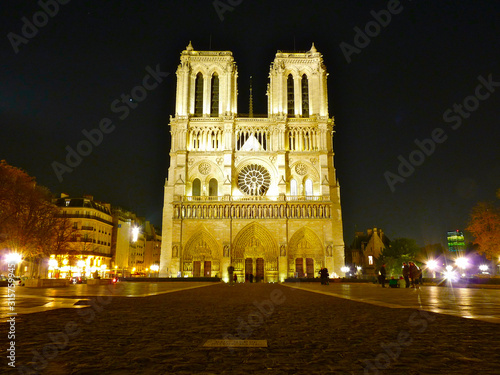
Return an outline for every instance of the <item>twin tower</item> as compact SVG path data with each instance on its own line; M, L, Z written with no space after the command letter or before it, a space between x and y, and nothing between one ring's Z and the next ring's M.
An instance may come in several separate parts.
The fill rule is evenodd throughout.
M344 260L340 192L333 161L333 120L328 116L327 75L322 56L313 45L308 52L278 52L270 69L268 89L268 115L239 115L237 108L237 66L230 51L195 51L190 43L182 53L177 73L176 114L170 119L171 143L169 172L165 183L160 277L220 277L227 281L229 265L233 266L240 282L252 274L255 281L276 282L291 277L317 277L320 269L327 266L331 275L340 275Z

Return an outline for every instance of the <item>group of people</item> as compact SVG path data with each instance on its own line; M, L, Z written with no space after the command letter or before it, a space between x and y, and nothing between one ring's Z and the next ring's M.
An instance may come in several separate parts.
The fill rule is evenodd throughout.
M405 261L403 264L403 277L405 281L405 287L408 288L410 287L410 282L412 288L418 288L420 283L421 285L422 283L422 270L413 262L408 262L408 265Z
M402 277L405 281L405 288L409 288L411 284L411 288L419 288L419 284L422 284L422 270L413 262L404 262L402 268ZM379 271L378 280L381 285L385 288L386 278L387 274L385 264L383 264ZM393 277L389 281L389 286L393 288L399 287L399 281Z

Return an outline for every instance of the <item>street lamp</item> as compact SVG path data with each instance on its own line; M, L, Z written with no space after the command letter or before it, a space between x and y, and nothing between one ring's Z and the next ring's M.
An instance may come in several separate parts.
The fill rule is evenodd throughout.
M17 276L17 272L16 271L18 270L17 265L21 263L22 262L22 258L21 254L17 253L10 253L5 256L5 261L6 259L9 268L11 268L13 264L13 266L15 270L14 274L15 273Z
M155 272L157 273L159 270L159 266L155 264L151 266L150 269ZM157 276L158 278L158 273Z
M342 266L344 267L341 267L341 272L345 273L347 278L348 275L349 270L350 272L350 268L346 266Z
M458 257L455 262L456 266L462 270L462 272L464 272L465 269L468 268L469 264L468 263L468 259L464 257ZM464 274L466 273L462 273L462 277L467 276Z
M51 277L54 277L54 275L58 266L58 261L56 259L52 258L48 261L49 268L49 272L50 270L52 275Z
M431 259L427 261L427 268L432 271L433 277L434 279L436 276L436 271L439 267L437 260Z
M488 273L489 268L488 265L484 264L483 264L479 266L479 270L484 274L488 274L489 272Z

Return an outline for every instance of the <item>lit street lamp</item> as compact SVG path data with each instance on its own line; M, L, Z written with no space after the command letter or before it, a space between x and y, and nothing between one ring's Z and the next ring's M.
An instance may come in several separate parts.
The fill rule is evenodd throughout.
M150 269L155 272L157 273L157 278L158 276L159 266L155 264L151 266Z
M11 268L13 264L13 266L15 269L15 270L14 274L17 275L18 267L16 266L22 262L22 258L21 254L15 253L10 253L5 256L5 259L7 263L9 268Z
M350 268L346 266L342 266L344 267L341 267L341 272L345 273L347 278L348 275L349 270L350 272Z
M436 276L436 271L439 267L438 263L436 260L432 259L427 262L427 268L431 271L432 271L433 278L437 277Z

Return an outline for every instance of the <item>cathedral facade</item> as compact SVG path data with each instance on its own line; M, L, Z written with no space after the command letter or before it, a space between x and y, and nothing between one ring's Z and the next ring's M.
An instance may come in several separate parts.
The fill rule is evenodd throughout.
M340 190L334 166L333 135L334 124L328 113L327 74L321 54L313 47L307 52L278 52L270 68L268 91L268 112L266 116L237 115L237 66L230 51L195 51L190 43L182 53L177 72L176 113L170 120L171 141L170 166L164 188L164 199L160 277L221 277L227 281L228 267L232 265L240 281L250 274L257 280L277 282L289 277L317 277L320 269L326 266L332 276L340 275L344 260Z

